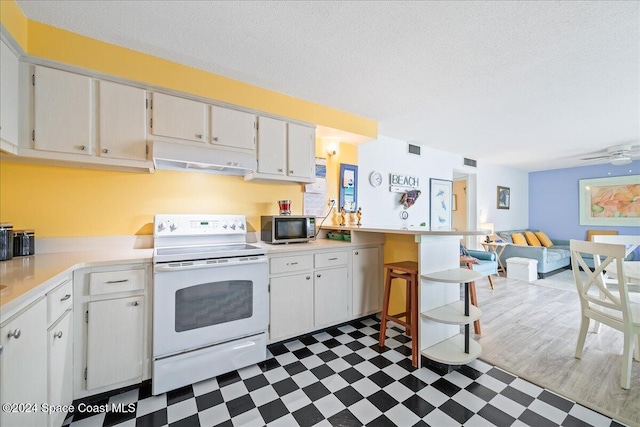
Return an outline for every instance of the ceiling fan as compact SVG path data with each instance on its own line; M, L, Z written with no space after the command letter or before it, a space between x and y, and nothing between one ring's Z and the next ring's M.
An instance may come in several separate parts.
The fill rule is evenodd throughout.
M634 160L640 159L640 144L623 144L610 147L600 152L599 152L593 154L602 153L602 154L596 156L583 158L579 159L590 163L603 163L607 162L617 166L629 164Z

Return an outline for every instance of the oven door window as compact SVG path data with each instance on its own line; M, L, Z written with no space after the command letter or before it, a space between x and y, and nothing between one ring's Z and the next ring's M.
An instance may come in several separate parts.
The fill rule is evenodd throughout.
M201 284L178 290L175 294L175 332L182 332L239 320L249 318L253 315L253 282L246 280L226 280Z

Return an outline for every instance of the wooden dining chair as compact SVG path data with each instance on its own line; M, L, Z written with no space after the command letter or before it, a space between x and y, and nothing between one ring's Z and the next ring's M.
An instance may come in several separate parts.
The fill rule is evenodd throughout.
M640 362L640 294L635 294L630 298L623 263L625 255L625 246L621 245L570 240L570 247L572 268L581 306L581 325L575 354L576 358L581 359L591 319L620 331L624 333L621 379L621 388L630 389L632 357ZM616 273L616 284L605 278L605 272L614 268L614 260ZM593 256L595 267L593 272L588 266L583 257L586 253ZM580 271L581 267L584 273Z

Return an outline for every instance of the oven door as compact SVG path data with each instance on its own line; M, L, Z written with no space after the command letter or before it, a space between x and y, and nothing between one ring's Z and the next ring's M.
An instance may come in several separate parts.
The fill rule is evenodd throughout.
M157 264L154 268L153 319L153 356L157 358L195 349L266 331L268 324L268 265L266 256L252 256L214 260L208 260Z

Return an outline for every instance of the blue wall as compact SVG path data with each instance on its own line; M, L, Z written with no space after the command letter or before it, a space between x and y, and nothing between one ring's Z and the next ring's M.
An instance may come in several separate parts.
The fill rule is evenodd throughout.
M618 230L619 234L640 234L640 227L584 226L579 226L579 180L583 179L609 177L627 175L640 175L640 161L636 161L624 166L615 166L608 164L603 164L529 173L529 228L542 230L552 239L586 239L586 231L590 229L613 230Z

